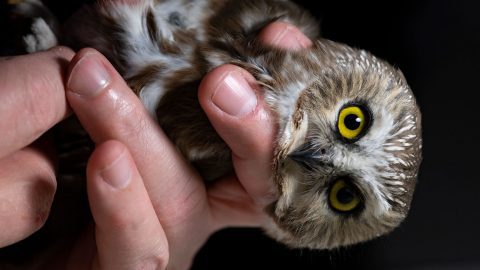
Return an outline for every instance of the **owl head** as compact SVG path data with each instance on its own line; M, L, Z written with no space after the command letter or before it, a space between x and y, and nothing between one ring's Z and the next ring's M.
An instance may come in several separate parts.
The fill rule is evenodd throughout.
M312 49L285 57L283 63L277 63L279 73L269 73L277 84L269 87L286 88L290 90L272 92L265 98L278 110L282 128L278 141L279 145L276 155L276 172L275 180L278 186L280 197L272 206L271 213L277 224L269 230L274 237L295 247L305 247L319 249L330 249L371 239L391 231L407 216L421 160L421 115L414 97L401 72L366 52L326 40L316 41ZM298 93L290 98L296 102L289 111L282 93Z

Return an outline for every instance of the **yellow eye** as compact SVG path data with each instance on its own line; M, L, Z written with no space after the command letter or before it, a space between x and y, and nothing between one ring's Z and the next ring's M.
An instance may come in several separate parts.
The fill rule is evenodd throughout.
M349 106L344 108L340 111L338 119L338 124L337 122L339 132L342 137L348 140L353 140L357 138L363 132L367 125L368 120L368 115L361 107L357 106Z
M360 204L360 200L357 189L353 186L347 182L339 178L333 185L330 190L329 197L329 202L331 207L335 210L341 212L350 212L356 209Z

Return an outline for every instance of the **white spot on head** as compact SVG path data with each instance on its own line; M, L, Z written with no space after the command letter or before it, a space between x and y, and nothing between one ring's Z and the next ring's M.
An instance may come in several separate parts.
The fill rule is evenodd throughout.
M47 50L57 45L58 43L57 39L53 31L43 18L36 18L33 23L31 27L32 34L26 35L24 38L25 48L28 53L33 53L35 52Z

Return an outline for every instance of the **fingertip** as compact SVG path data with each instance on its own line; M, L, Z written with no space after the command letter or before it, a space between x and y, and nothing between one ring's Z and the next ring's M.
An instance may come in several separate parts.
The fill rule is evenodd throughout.
M96 50L90 48L86 48L81 50L76 54L69 67L69 75L66 83L68 92L85 97L92 97L99 93L108 86L109 83L113 81L114 74L113 73L113 68L103 55L102 55Z
M150 269L163 269L168 261L168 243L162 227L158 220L157 216L145 187L141 176L127 147L120 142L111 140L98 145L89 162L87 172L87 179L88 194L96 229L96 241L99 254L98 260L106 269L139 269L143 267Z
M88 161L87 168L87 187L90 203L95 220L102 224L109 222L102 222L112 214L106 214L112 211L114 205L115 197L118 197L118 193L127 187L132 176L132 170L135 169L127 148L121 143L117 141L111 140L98 145Z
M87 173L91 181L98 180L99 178L114 188L123 188L128 184L124 181L128 180L127 177L131 177L131 167L132 167L130 157L127 148L121 143L114 140L110 140L99 145L92 154L87 166Z
M74 58L75 52L71 49L69 47L63 46L56 46L52 48L51 47L48 51L47 49L47 53L52 53L55 55L57 55L70 60Z
M255 111L258 102L256 90L257 86L254 77L245 70L235 65L227 64L214 69L205 76L200 85L198 94L200 102L204 110L208 110L212 114L218 114L235 118L242 118Z
M100 52L99 52L95 49L87 47L88 48L83 48L79 50L79 51L75 53L70 63L69 68L70 73L72 69L72 68L77 65L79 61L87 55L92 54L97 54L101 55Z
M99 167L106 167L107 164L111 163L111 161L115 160L118 156L126 151L126 147L120 142L115 140L110 140L97 145L92 155L90 162L95 164Z
M279 21L276 21L266 26L260 33L258 38L263 44L278 48L290 50L299 50L307 48L312 46L312 41L296 27L291 24Z
M228 73L233 72L240 70L240 67L230 64L226 64L215 68L205 75L200 84L198 94L200 101L210 101L217 87Z

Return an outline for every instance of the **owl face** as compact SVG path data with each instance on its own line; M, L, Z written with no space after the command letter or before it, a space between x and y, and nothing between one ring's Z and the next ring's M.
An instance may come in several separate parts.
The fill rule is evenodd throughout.
M347 48L343 51L337 46L314 79L299 96L294 114L284 134L295 134L296 139L291 140L285 151L279 153L278 180L281 195L275 207L275 217L280 225L276 235L293 246L328 249L364 241L389 232L404 219L408 211L421 159L421 143L420 114L415 100L401 73L382 61L365 52ZM325 56L326 49L316 51L320 55Z

